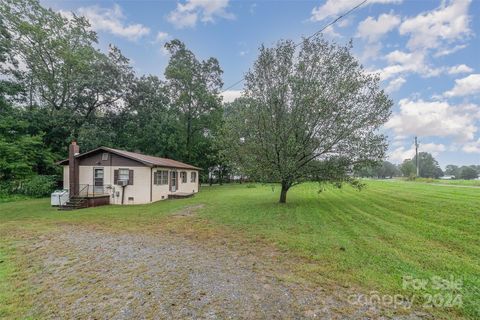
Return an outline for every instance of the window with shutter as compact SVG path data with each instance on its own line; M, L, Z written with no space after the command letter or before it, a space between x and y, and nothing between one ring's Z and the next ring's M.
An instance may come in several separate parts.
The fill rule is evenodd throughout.
M114 170L114 184L116 185L118 184L119 176L119 170Z

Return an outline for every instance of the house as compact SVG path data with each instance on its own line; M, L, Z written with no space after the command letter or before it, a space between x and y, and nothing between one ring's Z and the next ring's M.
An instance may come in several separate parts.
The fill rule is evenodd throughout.
M70 198L88 199L87 206L106 204L143 204L166 199L170 197L182 197L191 196L199 191L199 172L200 168L174 160L105 147L100 147L84 153L79 153L79 146L73 141L69 147L69 158L57 163L63 166L63 178L64 188L69 190Z

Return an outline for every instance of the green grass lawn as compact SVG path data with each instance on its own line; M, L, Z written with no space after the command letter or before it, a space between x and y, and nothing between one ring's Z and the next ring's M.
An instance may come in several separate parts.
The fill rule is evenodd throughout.
M1 235L0 258L6 262L0 264L0 277L2 286L8 286L15 271L15 236L24 231L47 232L58 223L99 224L117 229L141 230L147 226L159 224L171 213L193 204L201 203L205 205L199 212L199 216L215 228L231 228L252 239L259 239L273 243L289 254L301 257L297 267L298 275L323 285L340 284L368 292L372 290L390 294L417 295L444 293L430 289L416 291L402 288L402 277L409 276L420 279L435 277L462 279L461 293L463 305L458 308L446 308L436 307L426 310L444 318L457 317L480 318L480 189L436 186L402 181L367 181L367 188L359 192L349 187L330 189L320 193L316 184L304 184L291 189L285 205L278 204L279 187L260 185L250 188L245 185L235 185L204 187L198 195L190 199L161 202L149 205L129 206L111 206L87 209L70 212L59 212L49 207L48 200L42 199L0 203L0 231ZM15 290L1 287L7 294L0 294L0 302L21 300ZM0 307L0 316L14 310Z

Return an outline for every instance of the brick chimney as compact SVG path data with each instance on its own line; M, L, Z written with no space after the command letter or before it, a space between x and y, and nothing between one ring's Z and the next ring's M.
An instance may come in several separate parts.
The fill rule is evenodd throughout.
M68 156L69 164L69 189L70 195L78 195L79 191L79 167L78 162L75 158L75 155L79 154L80 149L76 142L77 141L72 141L72 142L69 147L69 158Z

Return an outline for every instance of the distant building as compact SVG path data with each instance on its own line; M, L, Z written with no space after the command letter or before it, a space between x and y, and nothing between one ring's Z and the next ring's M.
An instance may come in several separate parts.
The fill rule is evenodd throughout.
M450 180L455 179L455 176L453 175L446 175L439 177L439 179L444 180Z

